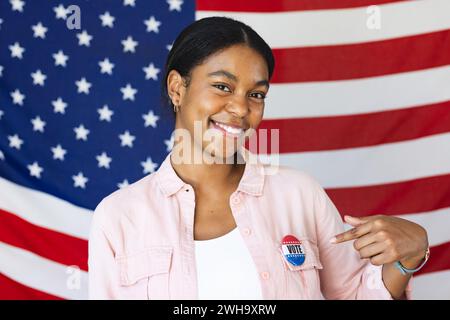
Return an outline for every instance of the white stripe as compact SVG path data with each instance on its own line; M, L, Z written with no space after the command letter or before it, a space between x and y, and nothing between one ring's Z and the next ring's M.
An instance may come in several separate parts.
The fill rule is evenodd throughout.
M89 235L89 231L92 215L92 211L76 206L68 202L48 194L21 186L0 177L0 208L14 214L23 219L33 224L49 229L87 240Z
M430 299L439 300L445 299L446 300L450 299L450 270L428 273L414 277L412 283L412 298L415 299L426 300Z
M259 155L262 162L288 166L311 174L324 188L333 188L366 186L397 182L450 173L450 133L444 133L412 140L385 144L375 146L328 151L278 154L269 156L265 155Z
M448 15L450 11L450 0L427 0L425 1L405 1L391 4L379 5L381 29L367 28L367 21L373 16L373 12L367 12L367 6L347 9L300 11L273 13L222 12L214 11L196 11L196 19L212 16L227 16L242 21L255 29L272 48L282 48L312 46L348 44L384 40L444 30L450 28L450 20Z
M87 299L87 287L88 279L87 272L80 270L72 269L65 265L44 258L28 251L0 242L0 273L24 285L37 290L66 299ZM79 277L79 281L74 281L75 277Z
M264 114L264 119L296 118L360 114L372 112L394 110L409 107L431 104L450 100L450 66L444 66L417 71L401 73L383 76L360 79L333 81L283 84L272 84L268 92Z

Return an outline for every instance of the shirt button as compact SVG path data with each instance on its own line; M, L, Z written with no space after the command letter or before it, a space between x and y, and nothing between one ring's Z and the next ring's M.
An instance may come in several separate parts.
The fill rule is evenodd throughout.
M251 229L247 228L244 228L243 231L244 235L249 236L251 233Z
M261 275L261 277L265 280L269 279L270 276L268 272L262 272Z

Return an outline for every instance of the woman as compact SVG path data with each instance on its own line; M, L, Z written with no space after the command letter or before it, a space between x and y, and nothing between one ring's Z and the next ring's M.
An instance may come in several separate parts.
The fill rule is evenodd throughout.
M346 222L355 227L345 233L339 213L320 185L306 173L283 167L271 173L269 166L253 161L243 147L244 141L260 123L263 117L264 105L274 67L274 59L270 48L256 32L243 23L223 17L211 17L194 22L178 36L167 58L164 91L175 113L175 146L157 171L105 198L98 206L94 214L89 244L89 297L96 299L381 299L401 299L410 297L408 283L413 272L427 260L429 250L426 231L419 225L396 217L378 216L363 218L345 217Z

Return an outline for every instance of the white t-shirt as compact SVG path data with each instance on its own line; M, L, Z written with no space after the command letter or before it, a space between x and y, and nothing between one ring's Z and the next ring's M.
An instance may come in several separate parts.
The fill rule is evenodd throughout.
M259 276L255 265L248 249L237 227L230 232L220 237L208 240L195 240L195 252L197 269L198 287L198 298L202 300L222 300L226 299L251 300L263 300L260 284Z

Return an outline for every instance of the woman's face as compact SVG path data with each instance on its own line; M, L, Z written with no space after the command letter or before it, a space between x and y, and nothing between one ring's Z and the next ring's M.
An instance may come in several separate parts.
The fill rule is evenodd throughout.
M261 55L253 49L243 45L234 45L209 57L200 65L192 69L190 81L187 87L183 85L183 80L177 71L173 70L168 75L168 91L173 103L181 107L176 115L176 129L186 129L192 138L191 142L193 147L221 160L232 157L243 145L247 136L257 128L262 119L264 110L264 100L269 88L267 64ZM200 131L204 138L194 139L194 135Z

